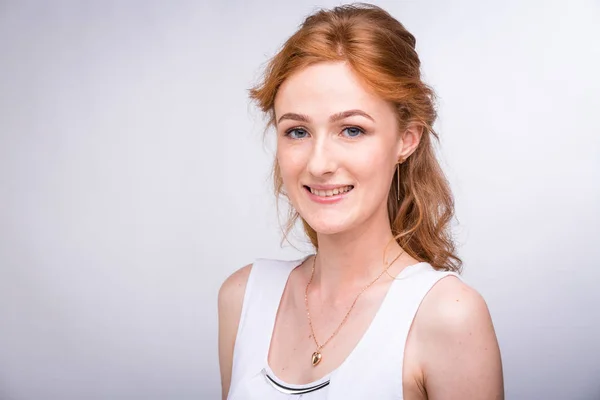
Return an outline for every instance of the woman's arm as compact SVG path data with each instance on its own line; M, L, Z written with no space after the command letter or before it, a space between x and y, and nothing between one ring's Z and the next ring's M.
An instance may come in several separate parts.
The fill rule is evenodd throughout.
M252 267L252 263L236 271L226 279L219 290L218 299L219 333L219 358L222 392L222 399L226 400L230 387L234 347L243 304L243 300L248 279Z
M414 326L420 353L420 360L423 382L429 400L465 400L504 400L503 376L500 352L495 332L486 303L479 293L455 277L446 277L436 284L425 298L416 317Z

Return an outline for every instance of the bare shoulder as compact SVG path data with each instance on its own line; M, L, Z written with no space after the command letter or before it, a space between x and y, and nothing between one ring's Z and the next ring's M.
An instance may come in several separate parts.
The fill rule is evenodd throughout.
M249 276L252 268L252 264L249 264L241 268L240 268L227 277L220 287L218 298L219 306L229 307L237 305L241 306Z
M486 303L481 294L458 278L454 276L447 276L436 283L424 299L419 310L418 316L421 324L433 334L463 333L471 326L482 324L491 324L491 317Z
M480 293L455 276L448 276L437 282L424 299L414 321L414 330L421 356L419 361L424 379L424 385L429 399L503 399L503 382L500 352L492 320L486 303Z

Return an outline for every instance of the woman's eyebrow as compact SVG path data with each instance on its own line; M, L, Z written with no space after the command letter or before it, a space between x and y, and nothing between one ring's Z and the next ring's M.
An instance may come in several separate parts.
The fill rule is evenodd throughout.
M367 113L363 111L358 109L354 109L337 113L330 116L329 121L333 123L334 122L353 116L362 116L374 122L376 121ZM295 113L286 113L280 117L277 123L281 123L281 121L287 119L297 121L310 123L311 119L307 115Z

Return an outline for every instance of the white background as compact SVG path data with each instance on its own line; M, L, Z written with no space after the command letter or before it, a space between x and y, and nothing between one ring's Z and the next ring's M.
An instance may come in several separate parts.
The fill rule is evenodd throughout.
M302 253L287 245L282 250L269 178L273 149L261 141L262 119L247 97L247 89L257 82L262 67L309 12L335 2L287 1L160 2L156 1L0 1L0 400L139 399L216 399L219 395L216 298L220 284L231 272L258 257L298 258ZM507 399L600 399L600 129L597 124L600 105L600 1L448 1L378 1L416 35L425 78L439 94L442 162L456 196L458 224L456 231L467 281L484 295L492 313L503 355Z

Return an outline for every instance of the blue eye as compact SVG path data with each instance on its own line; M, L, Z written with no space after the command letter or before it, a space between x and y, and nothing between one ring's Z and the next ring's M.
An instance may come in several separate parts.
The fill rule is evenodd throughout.
M305 129L301 128L292 128L285 132L285 136L287 136L293 139L303 139L307 137L309 133ZM348 132L343 135L349 138L356 138L364 134L364 130L358 127L352 126L354 127L348 127L344 128L342 132Z
M351 138L354 138L364 134L364 131L361 129L357 127L348 127L343 130L348 132L347 136Z
M294 139L302 139L306 137L307 136L307 132L303 129L299 128L294 128L289 130L288 130L285 135L290 137ZM297 134L295 135L294 133L296 132Z

